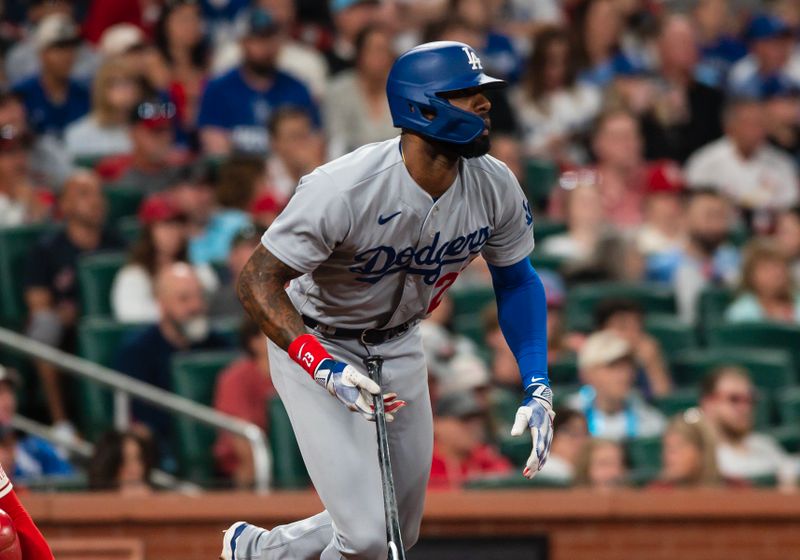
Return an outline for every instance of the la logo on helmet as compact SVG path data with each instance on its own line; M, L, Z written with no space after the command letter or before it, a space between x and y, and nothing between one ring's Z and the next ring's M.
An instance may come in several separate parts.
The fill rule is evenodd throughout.
M480 59L475 52L471 49L467 47L462 47L462 51L463 50L467 56L468 62L473 70L479 70L477 69L483 70Z

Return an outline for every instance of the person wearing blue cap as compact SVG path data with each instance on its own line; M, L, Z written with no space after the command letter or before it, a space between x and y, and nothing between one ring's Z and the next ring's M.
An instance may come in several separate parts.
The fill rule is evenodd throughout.
M240 65L208 83L201 99L197 124L203 149L208 154L227 154L234 150L262 154L268 151L268 140L267 124L273 112L282 106L291 105L306 110L317 127L320 120L317 107L305 85L296 79L276 68L277 60L285 39L283 28L268 10L256 9L249 14L245 35L241 40L243 59Z
M785 21L776 16L765 14L754 16L747 27L744 37L751 53L731 68L727 89L730 94L741 97L762 97L765 82L776 79L800 82L800 58L793 55L794 31Z

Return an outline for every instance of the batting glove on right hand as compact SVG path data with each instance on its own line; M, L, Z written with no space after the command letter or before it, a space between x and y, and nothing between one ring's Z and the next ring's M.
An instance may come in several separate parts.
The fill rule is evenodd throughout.
M532 450L522 474L531 480L544 465L550 450L553 436L552 422L555 414L552 408L552 393L551 388L543 384L536 384L529 387L526 392L528 395L517 412L511 432L511 436L521 436L529 427L532 438Z
M372 405L373 397L380 394L381 390L379 385L350 365L330 358L326 358L320 362L314 374L315 381L325 388L351 411L357 412L370 422L375 420L374 406ZM393 421L395 412L406 405L405 401L397 399L397 393L383 393L385 415L387 422Z

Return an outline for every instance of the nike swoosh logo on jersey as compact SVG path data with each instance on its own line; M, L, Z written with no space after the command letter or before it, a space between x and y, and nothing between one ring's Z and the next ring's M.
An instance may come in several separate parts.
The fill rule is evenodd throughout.
M384 218L382 215L379 215L378 220L379 225L383 225L385 224L401 213L403 211L398 211Z

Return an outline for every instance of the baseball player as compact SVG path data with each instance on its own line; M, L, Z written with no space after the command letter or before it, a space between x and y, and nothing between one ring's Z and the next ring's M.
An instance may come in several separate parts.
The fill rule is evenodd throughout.
M503 333L518 361L525 393L511 434L531 433L534 447L523 473L532 478L546 460L552 437L552 398L546 367L546 307L543 287L528 258L534 246L531 210L516 179L504 164L488 155L490 128L488 90L506 86L504 82L484 74L479 57L469 45L456 42L438 42L421 45L398 57L387 79L387 95L394 124L403 130L398 138L368 145L322 166L303 178L289 204L268 230L241 275L238 288L242 303L267 336L272 379L289 415L303 458L326 510L310 518L268 530L238 521L224 533L223 560L384 559L387 555L385 520L371 398L382 393L390 425L388 434L403 543L409 548L417 541L432 456L432 416L425 363L418 325L440 302L445 293L471 261L480 254L490 265ZM385 357L381 387L365 375L363 360L374 353Z
M12 484L0 465L0 560L54 560L53 554L44 538L14 492Z

